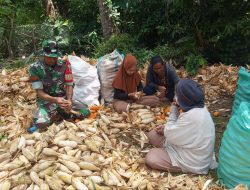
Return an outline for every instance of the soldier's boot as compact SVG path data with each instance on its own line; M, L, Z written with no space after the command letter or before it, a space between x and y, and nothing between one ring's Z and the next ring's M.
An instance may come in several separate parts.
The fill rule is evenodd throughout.
M39 131L43 131L46 130L50 123L51 117L50 110L48 108L44 107L38 107L35 113L32 125L29 127L27 131L30 133L32 133L39 130Z
M31 134L32 133L36 131L38 131L39 127L35 124L32 124L27 130L27 132Z
M38 132L42 132L46 131L48 127L50 124L51 123L40 123L38 124L34 123L27 129L28 133L32 133L37 131Z

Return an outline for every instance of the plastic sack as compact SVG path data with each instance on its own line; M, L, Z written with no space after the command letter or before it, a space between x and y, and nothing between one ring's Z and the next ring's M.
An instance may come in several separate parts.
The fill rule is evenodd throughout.
M83 60L79 57L69 55L71 56L68 56L69 61L71 64L72 71L74 83L75 83L73 94L73 101L80 102L89 105L99 105L99 100L98 102L100 87L100 82L98 76L96 67L93 66L89 64Z
M238 108L240 103L244 101L246 102L250 102L250 73L243 67L241 67L238 74L239 77L237 87L237 91L236 91L234 103L233 108L233 113L235 113Z
M72 70L74 83L78 85L84 85L91 82L96 76L96 71L95 67L92 66L83 60L79 57L70 55L69 57L68 55L69 62L70 60Z
M239 184L246 184L250 189L250 145L249 147L250 141L250 103L246 102L242 102L231 118L224 133L219 153L219 166L217 172L218 177L222 184L223 184L229 188L233 188Z
M121 65L123 60L123 56L116 50L113 51L113 52L102 57L98 59L97 70L98 68L98 73L101 85L101 95L103 99L107 102L111 102L113 100L114 90L112 86L112 83L120 65Z

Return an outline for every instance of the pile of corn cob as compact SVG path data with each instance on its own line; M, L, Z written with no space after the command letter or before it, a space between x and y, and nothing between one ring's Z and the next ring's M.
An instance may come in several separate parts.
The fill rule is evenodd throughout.
M45 190L49 189L56 190L101 190L124 189L153 189L161 189L161 184L157 182L164 179L163 174L157 171L150 170L145 166L144 161L145 152L144 146L147 142L147 137L143 131L148 130L158 124L154 119L155 115L162 110L156 109L147 109L146 107L138 105L131 105L131 114L138 114L131 118L129 114L119 114L115 113L110 109L100 110L97 119L87 119L74 123L64 121L58 125L54 124L50 126L46 132L42 133L36 132L32 134L23 134L20 136L11 136L1 141L0 158L0 189L3 190ZM185 189L197 189L199 183L204 185L205 181L197 178L193 181L188 175L182 177L185 184L185 178L189 178L191 186ZM11 126L3 126L0 130L8 132ZM171 188L177 185L173 182L169 187ZM126 137L134 137L126 142ZM138 121L135 121L138 115L140 117ZM176 177L172 177L172 183ZM178 186L183 186L180 182Z
M169 189L201 189L209 184L208 189L222 189L212 182L207 180L206 176L201 177L189 175L181 175L173 176L169 173L163 173L149 169L145 166L144 161L145 154L151 147L147 146L148 140L145 133L158 125L166 122L169 112L170 111L163 108L150 108L139 105L131 105L129 113L118 114L111 109L104 109L99 111L94 119L87 119L76 123L72 123L65 121L59 124L50 126L46 132L42 133L26 134L25 130L30 124L36 96L29 83L25 82L28 80L26 69L21 69L8 74L3 70L0 76L0 99L1 97L0 109L0 190L44 190L48 189L55 190L66 189L70 190L99 189L158 189L162 190Z

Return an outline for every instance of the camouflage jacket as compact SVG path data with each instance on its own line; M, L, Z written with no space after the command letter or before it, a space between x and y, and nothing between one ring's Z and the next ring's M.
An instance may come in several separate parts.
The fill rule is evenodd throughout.
M37 62L32 64L29 69L30 80L32 83L32 88L36 90L41 89L46 93L50 95L55 97L59 96L61 97L66 95L66 92L65 85L73 85L73 79L72 74L71 67L69 62L66 62L60 59L59 58L57 64L53 66L49 66L44 63L43 61L39 61Z

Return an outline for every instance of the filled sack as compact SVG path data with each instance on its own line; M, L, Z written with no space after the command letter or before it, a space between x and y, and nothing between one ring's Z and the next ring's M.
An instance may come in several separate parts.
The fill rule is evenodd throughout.
M99 99L100 83L98 76L96 67L93 66L83 60L79 57L70 55L69 57L68 55L68 59L71 64L72 71L74 83L75 84L73 94L73 101L89 105L98 105L100 104L98 100Z
M98 59L97 69L101 85L101 95L103 99L107 102L111 102L113 100L114 90L112 86L112 83L120 65L121 65L123 60L123 56L116 50L113 51L113 52L102 57Z

